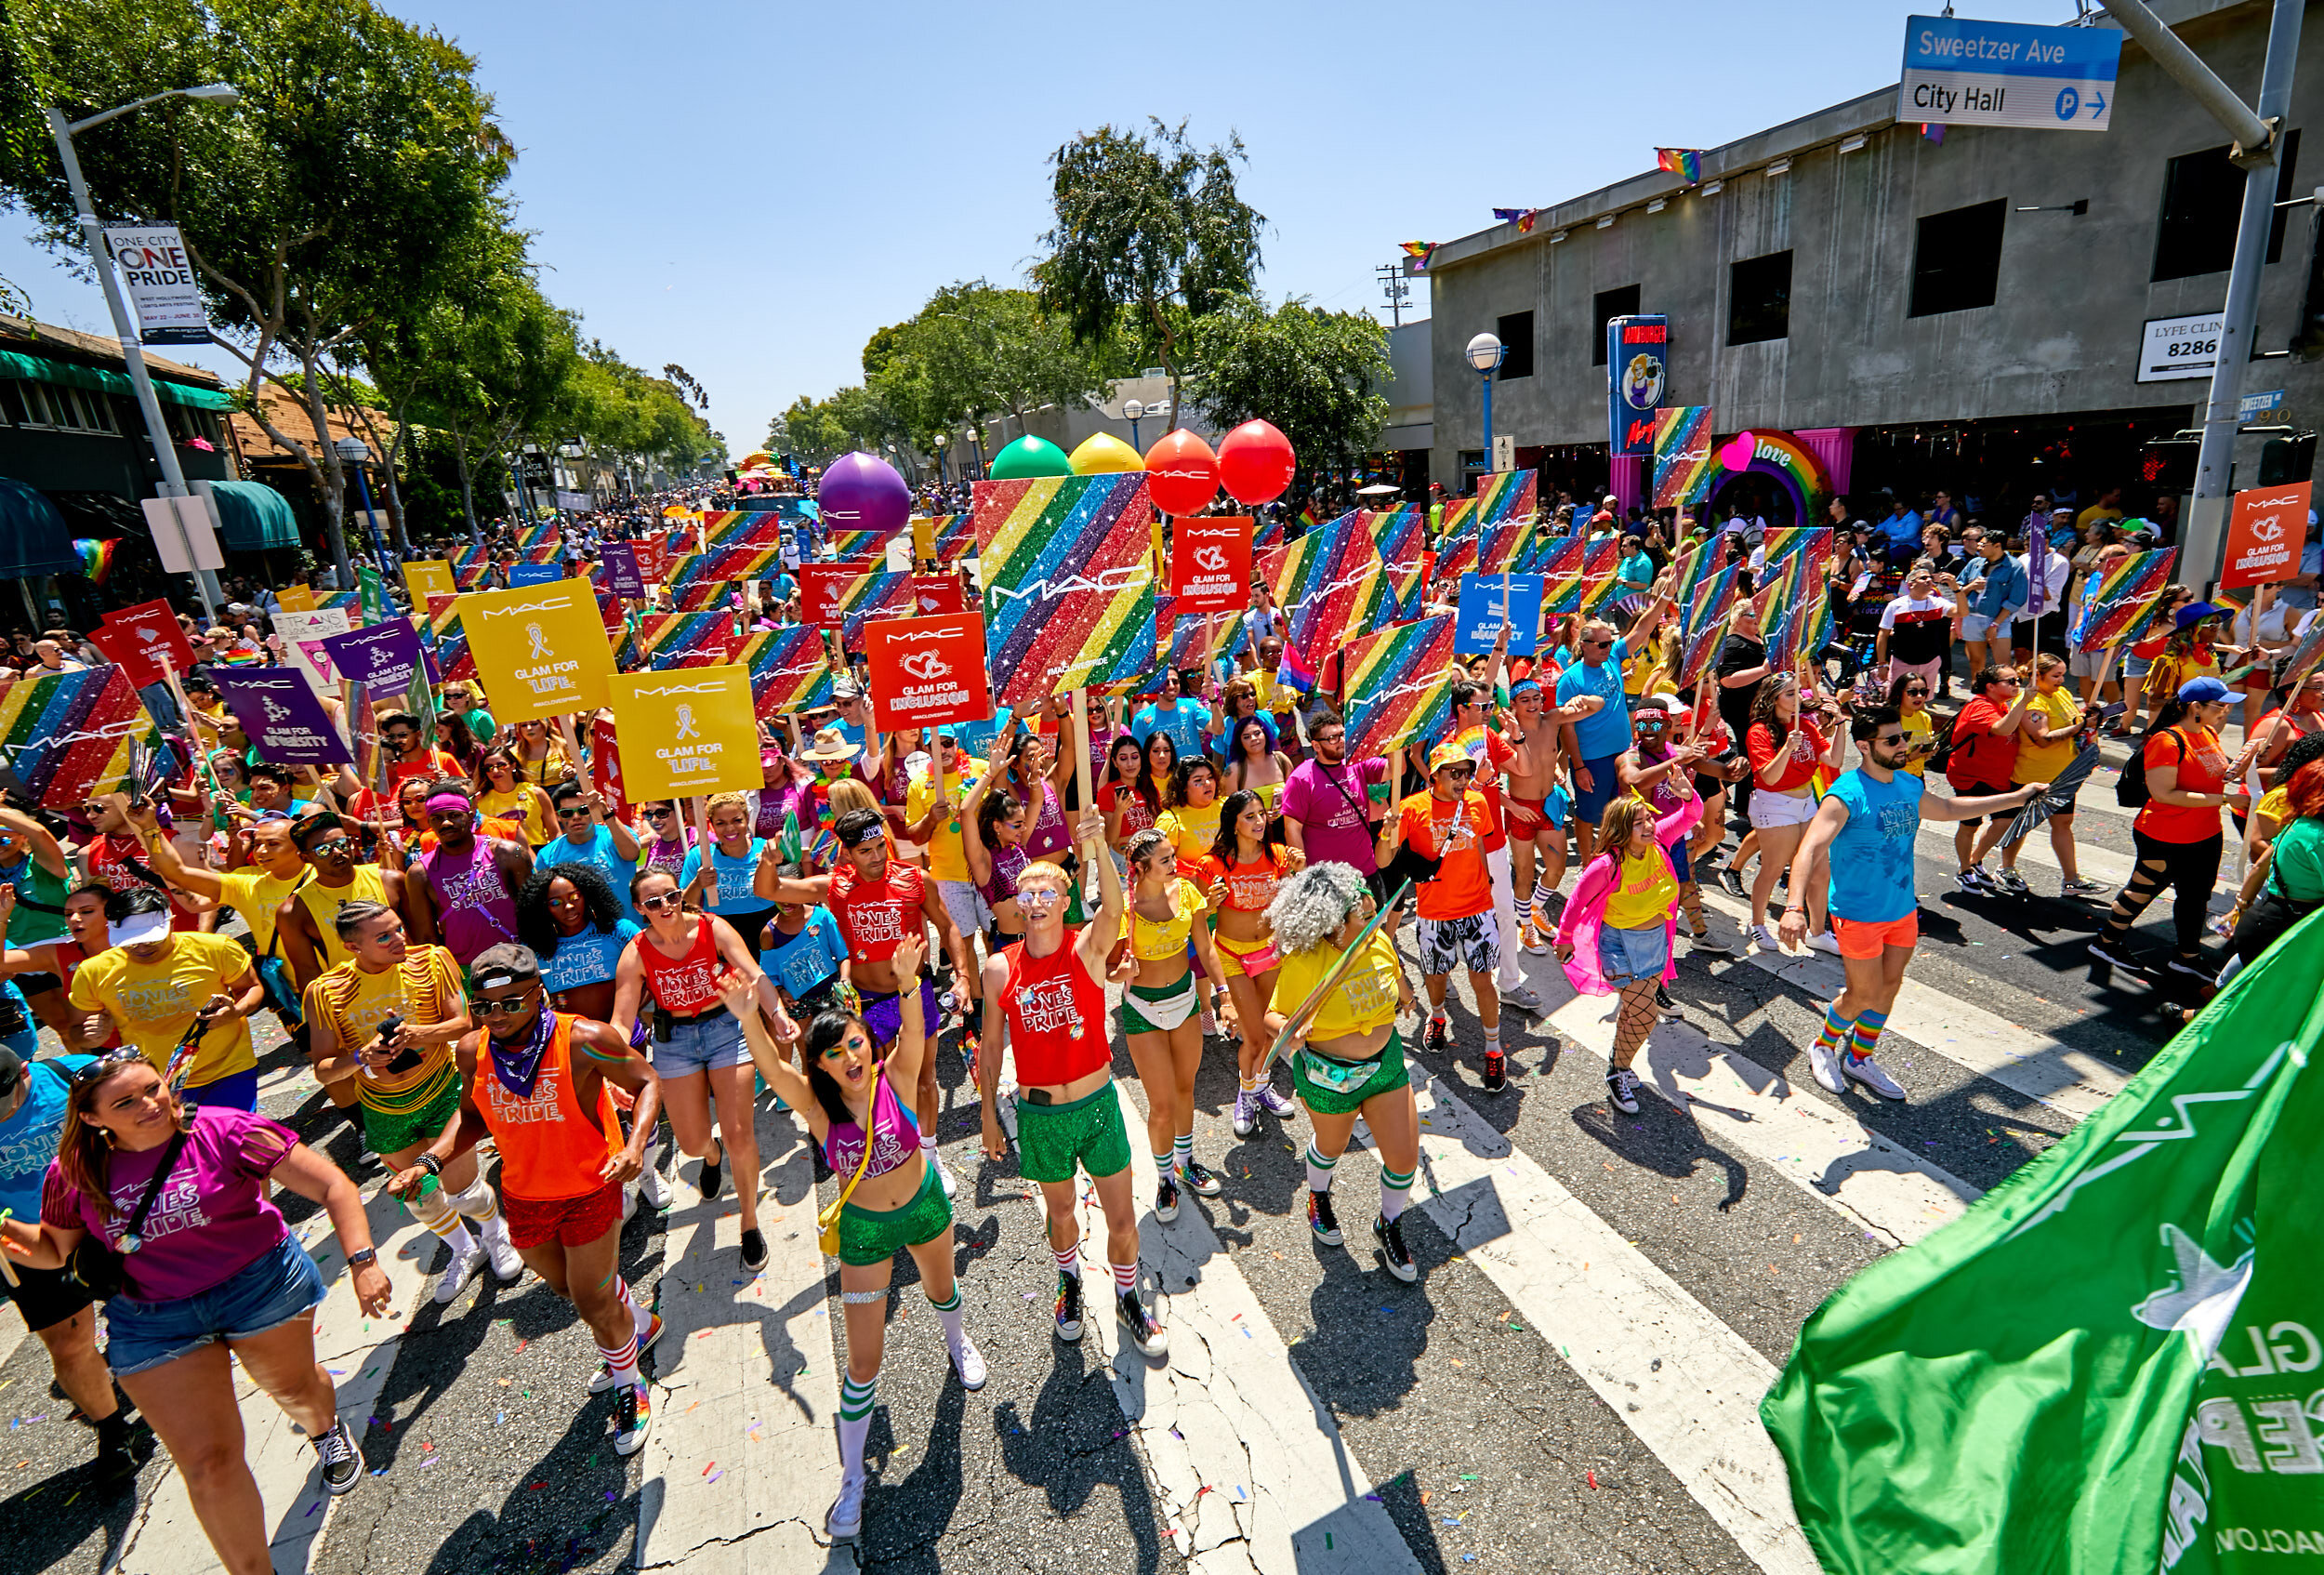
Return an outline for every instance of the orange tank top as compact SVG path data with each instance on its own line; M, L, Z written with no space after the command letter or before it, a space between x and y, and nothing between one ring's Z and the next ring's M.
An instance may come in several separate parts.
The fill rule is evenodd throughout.
M489 1046L480 1047L475 1103L490 1130L502 1160L502 1191L529 1200L548 1201L588 1196L605 1185L600 1176L606 1159L620 1149L622 1139L611 1083L601 1081L595 1112L584 1111L574 1097L570 1038L576 1016L553 1012L553 1027L530 1098L520 1098L508 1089L491 1066Z

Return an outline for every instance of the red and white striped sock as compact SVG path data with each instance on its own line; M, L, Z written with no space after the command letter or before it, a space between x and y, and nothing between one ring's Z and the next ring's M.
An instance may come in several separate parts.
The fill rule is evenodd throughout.
M641 1382L637 1364L638 1348L634 1335L618 1349L599 1348L600 1354L617 1382L635 1386Z

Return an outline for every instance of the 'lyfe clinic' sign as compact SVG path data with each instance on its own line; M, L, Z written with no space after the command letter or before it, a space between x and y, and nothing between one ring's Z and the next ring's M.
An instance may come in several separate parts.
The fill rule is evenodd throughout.
M868 659L876 727L883 731L984 721L993 713L982 617L974 613L942 616L875 620L865 625L863 636Z
M2303 483L2279 488L2246 490L2236 494L2228 526L2220 586L2222 589L2244 589L2286 581L2298 575L2305 541L2313 483Z

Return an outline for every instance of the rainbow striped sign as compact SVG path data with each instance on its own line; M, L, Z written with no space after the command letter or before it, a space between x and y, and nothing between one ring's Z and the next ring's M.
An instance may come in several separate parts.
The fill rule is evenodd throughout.
M517 527L513 533L514 545L522 552L528 552L545 547L555 549L559 544L560 538L556 521L548 521L531 525Z
M720 583L736 579L770 578L780 570L780 551L772 547L715 547L707 553L688 553L666 566L669 571L666 582L674 589L706 580Z
M1677 668L1670 686L1682 692L1698 683L1724 642L1729 612L1738 592L1742 565L1737 562L1705 576L1689 576L1685 597L1678 602L1681 616L1675 647L1666 653L1666 663L1674 658ZM1707 550L1696 555L1697 561L1706 561L1712 555Z
M152 788L176 768L176 758L144 707L125 668L111 665L70 672L47 673L18 680L0 697L0 777L9 788L49 809L75 808L107 793Z
M860 646L864 624L876 618L910 617L917 612L913 592L912 576L908 572L882 570L857 576L841 591L838 598L843 642L848 649Z
M1653 454L1652 509L1689 509L1707 496L1712 445L1711 406L1667 406L1657 413Z
M1392 621L1396 610L1386 568L1361 515L1352 513L1310 532L1296 542L1271 550L1259 559L1256 569L1287 616L1283 673L1301 689L1312 689L1325 659L1350 638Z
M976 483L974 489L975 538L982 574L988 656L995 705L1003 708L1079 688L1136 682L1153 666L1156 586L1151 555L1154 519L1145 473L1138 472Z
M640 619L636 639L638 655L652 671L727 664L733 660L734 616L731 611L722 608L709 611L646 615Z
M1279 513L1272 514L1258 512L1253 517L1253 547L1255 551L1281 545L1287 537L1286 522Z
M1444 614L1360 637L1347 643L1344 659L1349 759L1364 759L1415 743L1448 724L1450 689L1456 676L1454 648L1457 615Z
M1419 617L1423 601L1422 575L1427 540L1427 512L1421 505L1410 504L1381 511L1359 511L1372 536L1374 546L1384 564L1397 606L1392 617L1400 622Z
M890 531L848 527L827 530L826 538L838 559L882 558L889 542L893 539L896 533Z
M785 528L791 523L792 515L769 510L706 511L701 517L702 526L699 537L691 536L710 550L777 548Z
M1536 568L1545 578L1543 607L1545 617L1563 617L1576 614L1595 617L1612 599L1618 585L1619 541L1610 536L1595 540L1579 536L1553 538L1535 559Z
M2159 615L2163 589L2170 584L2177 551L2176 548L2160 548L2132 554L2086 591L2068 640L2076 652L2090 654L2146 638Z
M1770 592L1759 616L1767 635L1767 664L1775 672L1788 672L1802 659L1815 657L1829 635L1830 618L1827 584L1833 553L1832 531L1826 527L1788 526L1769 529L1764 537L1765 565L1763 578Z
M821 630L812 626L794 625L751 635L733 658L749 670L755 710L759 720L770 721L782 715L796 715L834 703L834 677Z
M421 633L432 659L434 682L438 685L456 681L478 679L477 666L457 612L457 597L438 595L429 597L429 614Z
M1457 523L1452 521L1452 510L1447 510L1446 534L1441 537L1434 567L1434 576L1440 583L1457 588L1462 576L1476 571L1479 547L1479 527L1472 513Z
M1222 654L1235 649L1242 642L1245 614L1174 614L1173 596L1162 591L1156 595L1155 626L1157 658L1150 674L1136 691L1141 695L1158 694L1163 675L1187 669L1207 669Z
M974 515L971 513L954 513L943 515L914 517L911 521L916 556L946 562L957 562L971 553L974 545ZM921 551L921 538L925 535L927 550Z

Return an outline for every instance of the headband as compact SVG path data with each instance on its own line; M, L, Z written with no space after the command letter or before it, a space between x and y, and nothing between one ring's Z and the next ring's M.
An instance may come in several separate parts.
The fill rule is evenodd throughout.
M472 806L470 801L456 793L447 791L432 794L424 801L424 809L429 813L458 813L470 810Z

